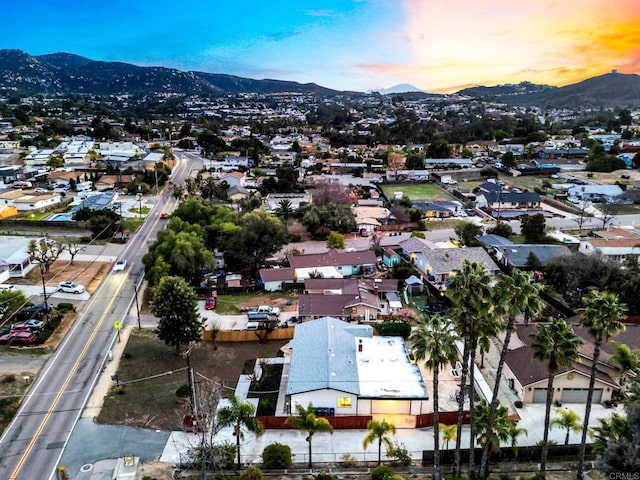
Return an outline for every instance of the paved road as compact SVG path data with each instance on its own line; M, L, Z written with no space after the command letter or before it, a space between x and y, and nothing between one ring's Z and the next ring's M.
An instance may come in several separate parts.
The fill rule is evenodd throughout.
M143 276L142 256L147 250L147 244L155 239L156 233L165 223L158 218L161 211L171 211L176 202L167 189L160 195L142 227L125 248L123 255L130 262L125 272L111 272L88 302L84 310L55 353L46 362L13 421L0 438L0 478L12 480L53 479L62 454L79 417L104 366L108 353L117 337L117 332L114 327L116 321L124 324L130 319L129 312L134 301L135 290L141 283ZM174 171L173 181L181 181L190 171L191 161L179 162Z

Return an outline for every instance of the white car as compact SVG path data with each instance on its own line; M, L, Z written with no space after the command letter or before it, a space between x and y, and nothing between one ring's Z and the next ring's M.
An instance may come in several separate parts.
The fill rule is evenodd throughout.
M70 281L65 281L58 284L58 290L64 293L68 293L81 294L85 292L85 287L74 282Z
M123 259L121 259L116 262L113 268L114 273L115 272L120 271L124 271L127 265L127 260Z
M13 291L15 290L15 286L10 284L8 285L6 285L0 284L0 292L7 291Z

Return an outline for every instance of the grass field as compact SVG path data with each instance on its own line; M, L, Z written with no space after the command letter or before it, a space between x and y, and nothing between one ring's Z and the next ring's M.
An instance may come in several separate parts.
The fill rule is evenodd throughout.
M403 184L383 185L382 188L387 198L391 200L394 196L394 192L402 192L404 197L408 197L413 201L436 200L448 200L452 199L451 195L438 185L433 183L424 183L420 184Z

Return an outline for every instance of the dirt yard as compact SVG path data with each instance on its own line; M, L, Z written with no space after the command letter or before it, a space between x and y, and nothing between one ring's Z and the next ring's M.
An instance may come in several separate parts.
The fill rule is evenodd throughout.
M98 288L103 278L108 274L111 264L102 262L79 262L77 261L72 264L66 261L62 261L58 260L51 265L49 272L45 274L45 282L48 287L54 287L60 282L68 280L72 280L84 286L91 295ZM23 278L11 279L11 283L19 285L38 285L42 283L39 267L35 267Z
M589 176L589 172L583 171L571 172L571 175L582 179L594 181L600 184L607 185L611 185L617 183L631 186L640 183L640 171L636 170L630 170L618 170L610 173L600 172L593 172L591 179ZM623 175L629 178L622 178Z

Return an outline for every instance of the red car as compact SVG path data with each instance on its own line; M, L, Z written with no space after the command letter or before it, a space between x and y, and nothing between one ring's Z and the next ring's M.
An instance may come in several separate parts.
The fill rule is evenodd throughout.
M169 215L166 213L161 213L159 217L161 219L168 219Z
M208 310L212 310L215 308L216 304L216 297L210 297L206 300L205 305L205 309Z
M0 344L21 345L29 345L34 343L38 337L37 333L26 330L20 331L13 331L7 334L0 336Z

